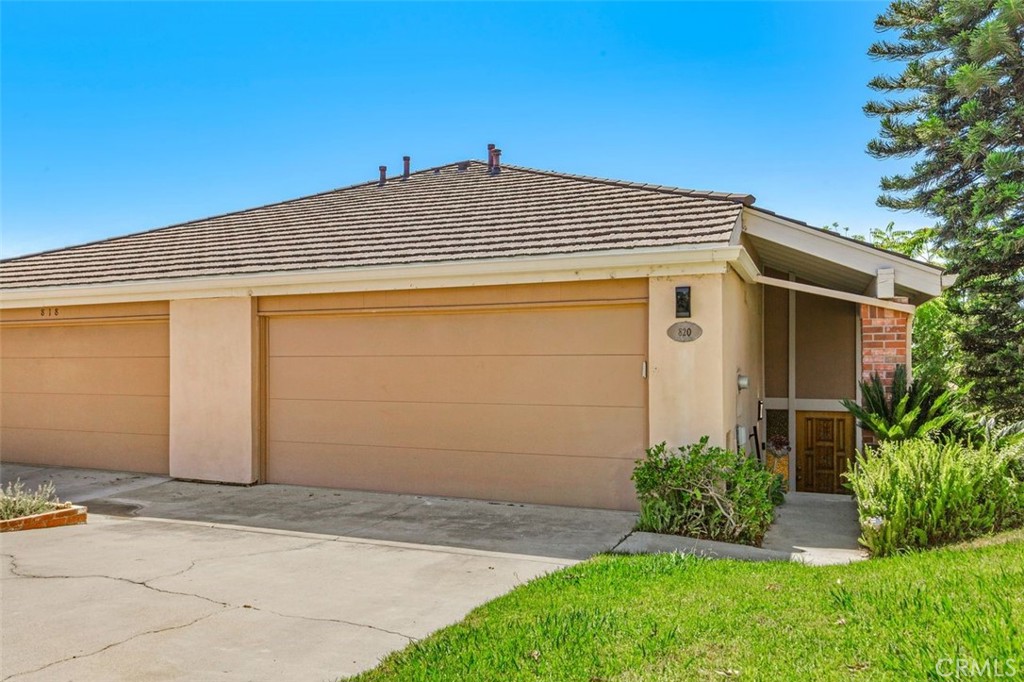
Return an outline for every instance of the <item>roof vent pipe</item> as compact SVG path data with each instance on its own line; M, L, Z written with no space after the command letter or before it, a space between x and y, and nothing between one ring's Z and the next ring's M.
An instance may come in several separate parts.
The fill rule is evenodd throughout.
M410 175L410 162L411 160L410 156L403 156L403 173L402 180L408 180Z
M387 166L381 165L379 168L379 186L383 186L386 184Z
M501 150L496 148L492 153L492 158L493 160L490 172L493 176L494 175L500 174L501 170L500 163Z
M494 156L493 152L496 147L496 145L490 142L487 146L487 163L488 171L492 170L494 161Z

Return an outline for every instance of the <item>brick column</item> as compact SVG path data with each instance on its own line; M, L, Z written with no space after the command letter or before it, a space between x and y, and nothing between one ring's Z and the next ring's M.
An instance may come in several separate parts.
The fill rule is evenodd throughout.
M865 304L860 304L861 332L861 378L868 381L873 373L877 373L885 386L889 386L893 379L896 365L901 364L909 366L910 352L910 315L906 312ZM864 431L862 440L866 446L875 442L872 432ZM908 299L900 297L891 300L900 303L907 303Z

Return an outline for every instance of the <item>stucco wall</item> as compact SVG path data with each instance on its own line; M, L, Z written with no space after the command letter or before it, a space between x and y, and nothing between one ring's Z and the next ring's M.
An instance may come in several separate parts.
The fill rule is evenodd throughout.
M724 440L729 447L745 447L752 451L755 444L749 438L753 433L753 427L758 423L757 414L758 401L764 398L762 336L762 294L760 285L746 283L731 269L723 278L723 363L722 367ZM738 390L738 378L741 374L749 377L749 388ZM742 426L746 432L746 438L739 437L743 442L736 441L736 426Z
M180 478L249 484L258 477L257 449L257 388L258 336L254 300L248 297L172 301L170 307L170 475Z
M727 445L724 412L725 393L722 380L724 335L723 322L723 274L671 277L653 277L649 279L649 439L652 444L664 441L673 446L694 442L704 435L710 436L712 444ZM677 286L691 286L691 317L685 319L700 325L704 332L698 340L684 343L672 340L667 333L668 327L678 321L675 315L675 290Z

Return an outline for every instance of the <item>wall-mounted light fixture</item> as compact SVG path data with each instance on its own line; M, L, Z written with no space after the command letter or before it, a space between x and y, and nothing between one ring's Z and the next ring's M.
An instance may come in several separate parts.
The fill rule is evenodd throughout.
M749 388L750 382L749 376L740 374L737 378L737 382L738 390L745 390Z
M676 318L689 318L691 315L691 286L680 286L675 288L676 296Z

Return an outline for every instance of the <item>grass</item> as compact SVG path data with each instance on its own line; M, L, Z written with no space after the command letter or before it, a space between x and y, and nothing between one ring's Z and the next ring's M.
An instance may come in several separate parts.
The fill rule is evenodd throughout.
M0 489L0 520L7 520L41 513L69 506L57 499L55 488L52 482L48 482L41 485L34 491L26 490L22 481L9 482L5 489Z
M929 552L896 556L845 566L813 567L792 563L760 564L704 560L678 555L628 556L605 555L540 578L474 610L463 621L389 656L375 669L351 679L363 682L438 680L581 680L585 682L660 680L781 680L881 680L940 679L935 664L946 658L1010 663L1024 672L1024 530L983 540Z

